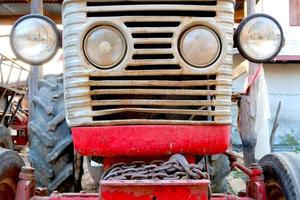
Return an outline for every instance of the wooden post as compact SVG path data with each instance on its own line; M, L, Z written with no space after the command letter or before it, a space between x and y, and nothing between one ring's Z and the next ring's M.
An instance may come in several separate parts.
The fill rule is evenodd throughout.
M33 105L32 101L34 96L37 94L38 90L37 85L37 81L41 78L42 74L41 76L42 69L41 71L41 66L32 66L30 67L29 82L29 120L31 120L31 114L33 111ZM32 0L31 3L31 14L38 14L42 15L43 13L43 0Z
M256 9L256 0L247 0L247 7L246 5L247 9L247 14L246 12L247 16L255 13L256 11L255 7Z
M258 111L258 105L263 102L257 102L261 100L257 98L258 94L261 89L261 81L264 81L263 72L263 68L257 78L250 87L247 95L242 95L238 105L239 107L238 127L242 142L243 146L244 160L246 166L249 167L252 163L256 162L255 157L255 148L257 144L257 141L259 134L264 134L262 130L257 130L257 122L262 119L263 114L257 112L265 112L262 110ZM260 68L259 64L249 62L249 74L248 79L250 81ZM255 14L256 0L247 0L246 4L247 10L247 15Z

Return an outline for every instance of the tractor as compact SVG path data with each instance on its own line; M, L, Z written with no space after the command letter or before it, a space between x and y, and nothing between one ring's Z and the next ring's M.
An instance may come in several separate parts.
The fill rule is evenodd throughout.
M11 59L1 54L0 55L0 147L9 149L14 150L19 150L23 148L27 143L28 139L27 132L28 114L27 109L23 107L22 103L27 91L27 82L29 71L25 68ZM12 131L16 133L14 135Z
M273 17L263 14L253 14L244 19L235 30L234 23L236 0L125 0L64 0L62 8L63 32L60 31L52 20L42 15L27 15L16 21L12 29L10 37L12 49L19 59L34 66L40 65L50 60L62 45L64 61L64 75L48 75L38 82L38 94L32 99L34 107L29 125L30 135L29 159L32 167L24 167L17 154L8 150L0 150L0 194L3 199L32 200L90 200L94 199L109 200L206 200L238 199L243 200L300 199L300 160L298 155L293 153L280 153L267 155L247 168L237 161L235 154L230 151L233 46L237 47L241 55L250 61L258 63L268 62L277 56L284 44L284 35L280 25ZM243 171L248 177L246 190L234 195L225 192L224 177L231 168ZM95 180L99 181L99 194L91 194L79 191L82 172L82 156L89 157Z

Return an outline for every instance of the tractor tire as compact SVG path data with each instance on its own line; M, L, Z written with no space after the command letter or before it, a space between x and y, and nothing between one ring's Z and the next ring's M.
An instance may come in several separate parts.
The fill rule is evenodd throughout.
M23 161L19 155L15 152L11 150L0 148L0 200L15 200L16 193L18 181L19 179L19 173L20 173L23 166L25 165Z
M265 184L266 185L267 197L268 200L300 200L300 155L292 152L286 153L282 152L282 153L269 154L263 157L259 162L259 163L262 168L264 172Z
M208 159L209 174L211 179L211 184L212 192L217 193L226 193L228 188L227 185L226 176L231 172L230 163L227 156L220 154L218 155L209 156Z
M13 150L14 148L14 146L13 141L11 136L10 131L9 129L2 125L0 127L0 147Z
M31 164L35 169L35 175L38 187L47 187L49 192L56 190L60 192L76 192L81 190L81 179L82 173L80 172L82 168L78 162L82 164L82 159L76 159L79 157L74 154L73 141L72 142L71 132L66 122L65 116L63 79L61 75L48 75L42 80L38 80L38 93L33 99L33 111L29 125L30 134L29 137L29 160Z

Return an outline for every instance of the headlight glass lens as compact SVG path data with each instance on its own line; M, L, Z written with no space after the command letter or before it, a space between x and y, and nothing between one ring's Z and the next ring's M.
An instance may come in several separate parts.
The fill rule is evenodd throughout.
M104 69L108 69L115 66L121 62L125 55L126 51L126 45L125 40L121 32L114 28L109 26L100 26L93 29L86 35L84 43L84 51L87 58L94 66Z
M185 61L191 65L197 67L206 67L210 65L215 62L219 55L221 50L220 40L216 33L212 30L206 27L202 26L198 26L190 29L185 32L182 36L180 40L180 52Z
M58 49L59 45L59 34L57 29L54 23L51 23L43 18L35 17L31 17L25 18L17 23L12 30L10 37L11 37L11 45L13 50L17 57L18 57L23 61L29 64L42 64L52 58L56 53Z
M242 26L240 30L240 34L238 37L240 49L246 56L255 61L263 61L271 59L277 54L278 54L280 49L281 49L283 36L279 24L275 23L272 19L262 16L258 16L253 18L248 21Z

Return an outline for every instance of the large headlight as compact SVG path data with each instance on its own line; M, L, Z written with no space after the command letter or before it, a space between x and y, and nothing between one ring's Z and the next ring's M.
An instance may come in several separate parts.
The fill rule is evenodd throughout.
M202 26L198 26L190 29L185 32L181 37L179 47L180 52L185 61L191 65L197 67L206 67L214 63L220 54L221 48L220 40L216 33L212 30L206 27Z
M275 19L268 15L262 14L254 14L244 19L240 24L236 32L235 38L239 52L247 59L253 62L262 63L270 61L277 56L283 46L284 42L284 38L282 29L279 23Z
M87 58L93 65L102 69L108 69L113 67L120 63L124 57L126 52L126 43L124 38L120 31L110 26L98 26L91 30L86 36L84 42L84 51Z
M12 49L16 56L21 60L29 64L35 65L39 65L44 63L48 61L55 56L56 53L61 44L60 39L60 32L53 21L47 17L40 15L28 15L21 18L15 22L11 31L10 36L10 41Z

